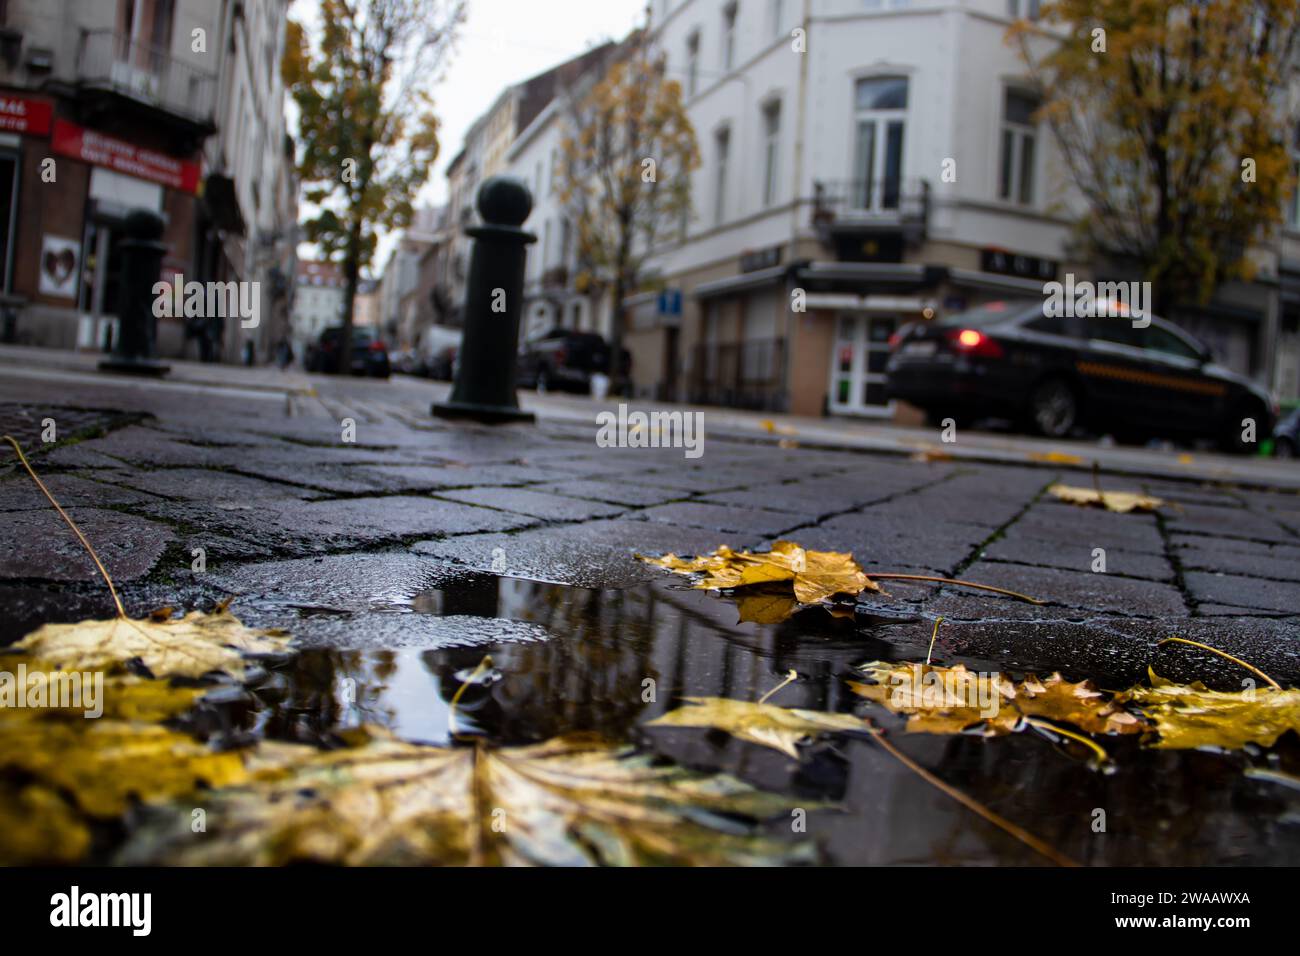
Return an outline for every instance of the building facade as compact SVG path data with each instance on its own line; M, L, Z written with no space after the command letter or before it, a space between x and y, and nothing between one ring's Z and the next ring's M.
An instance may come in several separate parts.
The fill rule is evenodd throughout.
M654 251L652 280L661 291L624 302L637 395L820 415L892 416L896 411L883 397L890 336L901 326L1009 296L1041 296L1044 282L1072 273L1079 279L1137 278L1096 274L1091 264L1070 259L1070 227L1082 208L1047 129L1033 119L1040 102L1017 52L1003 39L1016 16L1037 16L1037 3L998 0L653 0L653 33L671 76L681 81L703 160L693 183L694 211L677 241ZM1208 307L1171 316L1209 344L1226 365L1267 382L1277 375L1273 344L1295 321L1283 314L1284 261L1297 268L1292 230L1273 251L1264 250L1259 279L1222 287ZM1058 38L1040 29L1030 40L1040 53Z
M291 322L293 347L296 355L303 358L309 345L317 340L324 329L342 324L344 308L345 282L342 267L337 263L313 260L298 260Z
M286 144L279 70L288 0L8 0L0 5L0 204L3 276L0 304L16 316L16 341L52 347L102 349L116 339L119 253L126 217L134 209L152 210L165 220L163 280L182 275L186 281L261 280L260 328L243 329L240 316L178 316L159 319L158 352L167 357L243 358L249 336L274 336L287 325L292 259L291 227L297 212L291 150ZM258 338L252 348L265 356L265 342Z

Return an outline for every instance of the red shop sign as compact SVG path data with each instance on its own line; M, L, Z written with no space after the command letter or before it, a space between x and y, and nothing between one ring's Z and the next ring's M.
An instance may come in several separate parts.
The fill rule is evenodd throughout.
M54 122L51 148L56 153L192 194L197 194L201 175L200 165L196 162L186 161L121 140L59 119Z
M43 135L49 133L52 119L52 105L48 102L0 93L0 132L10 132Z

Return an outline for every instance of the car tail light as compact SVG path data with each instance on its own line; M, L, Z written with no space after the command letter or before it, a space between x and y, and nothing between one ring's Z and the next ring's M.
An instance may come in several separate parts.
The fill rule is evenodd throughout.
M563 349L558 349L554 354L554 360L557 365L564 365L567 360L567 352Z
M974 329L962 329L949 333L948 337L957 351L967 354L985 357L996 358L1002 357L1004 353L1000 344L983 333Z
M369 349L372 351L386 351L386 344L381 340L375 340L370 344Z

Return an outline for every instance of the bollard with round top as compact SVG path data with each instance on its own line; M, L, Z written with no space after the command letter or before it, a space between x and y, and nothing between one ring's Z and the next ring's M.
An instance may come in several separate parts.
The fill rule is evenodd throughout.
M155 286L159 281L161 266L167 247L161 240L165 224L160 216L150 210L136 209L127 215L124 227L126 238L119 245L121 262L118 317L119 325L116 346L111 357L99 363L100 370L141 375L160 376L169 372L169 367L156 358L156 318L153 308Z
M537 237L521 228L532 211L532 197L525 183L510 177L493 177L484 182L477 195L477 207L484 225L465 229L474 240L467 283L462 340L458 358L459 366L450 400L433 405L432 414L446 418L465 418L487 423L533 421L535 416L519 408L516 392L516 364L527 248Z

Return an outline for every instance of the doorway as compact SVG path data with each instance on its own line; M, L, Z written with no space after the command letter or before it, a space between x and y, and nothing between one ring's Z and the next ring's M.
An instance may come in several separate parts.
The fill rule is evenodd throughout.
M886 370L890 351L889 340L903 320L896 315L845 314L839 315L831 360L829 407L832 414L858 414L884 417L892 414L893 404L885 400Z

